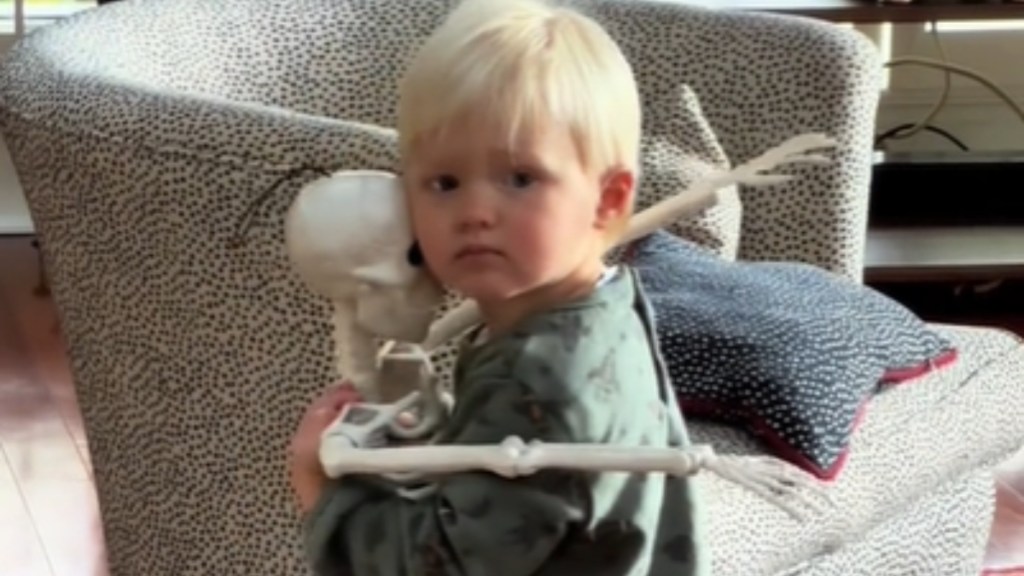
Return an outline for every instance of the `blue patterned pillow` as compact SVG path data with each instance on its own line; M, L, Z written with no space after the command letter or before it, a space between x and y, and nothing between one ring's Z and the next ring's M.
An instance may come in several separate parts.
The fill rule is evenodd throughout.
M834 479L845 462L849 440L868 401L882 384L902 381L954 360L957 354L951 342L935 332L905 307L872 289L806 264L774 262L730 262L663 230L631 243L622 259L636 270L656 316L658 338L683 411L689 419L701 416L742 422L747 430L763 439L772 452L823 479Z

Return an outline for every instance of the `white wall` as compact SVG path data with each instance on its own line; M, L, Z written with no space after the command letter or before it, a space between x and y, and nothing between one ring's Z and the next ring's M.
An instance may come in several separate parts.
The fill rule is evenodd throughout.
M6 3L4 19L0 21L0 58L13 45L15 38L14 16L17 12L14 7L15 1L24 7L24 30L29 31L38 26L43 26L60 18L78 11L93 8L96 4L96 0L65 0L60 3L28 3L23 0L16 0ZM0 138L0 234L20 234L32 232L32 225L27 208L4 142Z
M986 27L990 29L955 30L964 23L948 23L945 28L940 23L938 36L947 61L980 72L1004 89L1019 104L1024 106L1024 21L969 23L971 28ZM975 81L955 75L951 79L952 89L948 103L932 123L956 136L973 150L1024 150L1024 120L996 96ZM878 116L879 131L923 118L937 101L944 83L944 75L941 71L917 66L902 66L890 69L888 88L883 97ZM884 30L866 29L892 57L917 56L940 59L941 55L930 32L922 25L896 25ZM940 136L927 133L921 133L909 139L891 141L891 149L916 150L949 149L953 146Z
M11 164L6 148L0 139L0 235L7 234L20 234L32 232L32 227L27 208Z
M31 232L32 228L28 213L13 167L10 162L9 155L4 142L0 138L0 234L17 234ZM0 35L0 54L5 53L14 40L11 36Z

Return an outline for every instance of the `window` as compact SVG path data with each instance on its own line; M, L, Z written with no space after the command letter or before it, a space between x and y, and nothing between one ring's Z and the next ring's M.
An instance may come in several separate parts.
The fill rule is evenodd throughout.
M0 0L0 37L17 37L36 27L48 24L60 18L97 5L97 0Z
M1020 66L1020 58L1024 51L1024 20L1003 20L999 21L947 21L930 24L913 24L879 25L877 31L864 31L876 41L886 59L904 56L916 56L945 60L980 73L1001 87L1017 100L1024 100L1024 66ZM914 65L890 68L884 102L899 105L926 105L934 102L945 81L943 71ZM974 80L953 74L951 81L950 104L1000 104L999 98Z
M887 132L899 126L911 126L926 120L933 128L942 129L972 150L1021 150L1024 139L1024 126L1019 115L990 89L975 80L954 73L949 76L950 90L943 99L946 75L942 70L913 64L886 68L886 76L877 119L877 132ZM993 83L1017 104L1024 104L1024 66L1018 65L1024 50L1024 20L946 22L931 24L894 24L858 25L854 27L874 41L884 60L905 57L920 57L947 61L980 74ZM918 132L910 137L891 139L886 146L894 150L947 150L959 144L932 132Z

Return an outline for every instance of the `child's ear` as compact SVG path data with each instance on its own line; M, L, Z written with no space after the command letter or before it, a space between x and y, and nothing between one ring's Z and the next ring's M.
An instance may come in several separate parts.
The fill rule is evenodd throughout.
M608 172L602 180L599 203L597 209L597 225L601 228L606 228L610 222L616 222L629 211L633 203L635 178L631 171L624 169L617 168Z
M418 241L414 241L407 252L407 261L410 266L415 267L422 267L424 264L424 257Z

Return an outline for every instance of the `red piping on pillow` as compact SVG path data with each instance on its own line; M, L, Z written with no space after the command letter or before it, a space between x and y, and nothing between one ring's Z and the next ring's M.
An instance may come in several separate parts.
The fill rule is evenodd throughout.
M881 384L902 384L928 374L935 370L943 368L954 363L958 358L958 349L950 349L941 353L936 357L915 366L900 368L891 368L886 370L881 379Z

